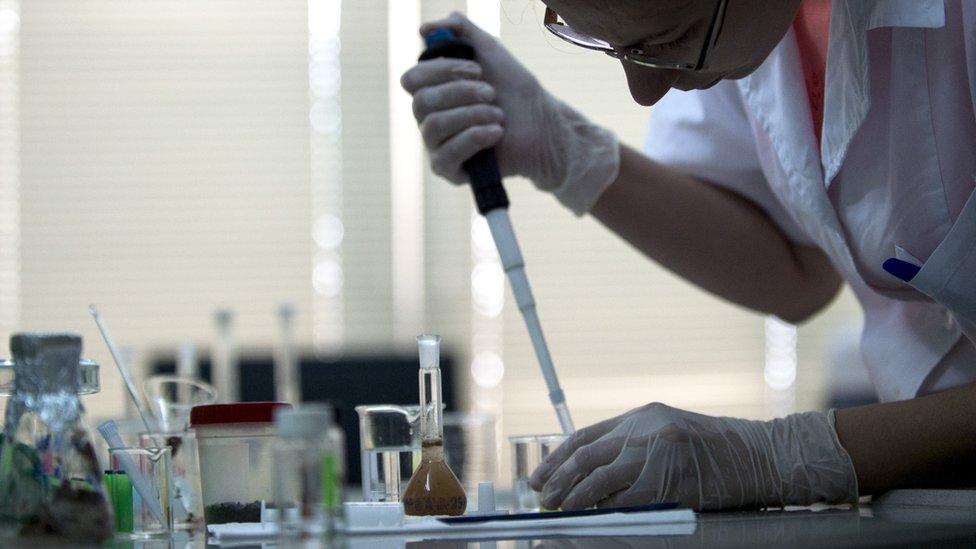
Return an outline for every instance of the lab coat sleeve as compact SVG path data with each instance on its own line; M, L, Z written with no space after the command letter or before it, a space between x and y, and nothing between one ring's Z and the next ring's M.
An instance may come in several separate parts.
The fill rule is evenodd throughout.
M738 89L733 81L724 81L709 89L684 92L673 89L652 108L651 121L644 149L649 157L678 171L729 189L747 198L764 210L791 241L805 245L813 245L812 241L791 218L770 189L761 168L752 131Z

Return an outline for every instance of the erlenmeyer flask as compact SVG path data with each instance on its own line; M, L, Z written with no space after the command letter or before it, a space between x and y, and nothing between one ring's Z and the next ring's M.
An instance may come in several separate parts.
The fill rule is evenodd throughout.
M79 385L78 368L82 342L80 336L69 334L24 333L14 335L10 341L15 370L14 393L7 403L2 450L0 450L0 520L19 522L21 534L54 534L73 541L95 542L107 539L113 534L113 520L91 438L84 422L84 412L78 396Z

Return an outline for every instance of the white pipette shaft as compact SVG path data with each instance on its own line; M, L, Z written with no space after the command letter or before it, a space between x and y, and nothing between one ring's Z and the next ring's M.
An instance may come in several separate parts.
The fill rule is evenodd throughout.
M120 354L106 328L95 305L89 305L89 311L95 322L99 330L122 377L129 394L132 400L135 405L144 425L149 433L155 432L148 410L146 409L128 370L128 366L121 358Z
M503 208L498 208L488 212L485 216L515 297L516 302L525 322L544 378L548 388L550 401L555 409L563 434L572 434L575 429L546 343L525 269L524 261L507 210Z

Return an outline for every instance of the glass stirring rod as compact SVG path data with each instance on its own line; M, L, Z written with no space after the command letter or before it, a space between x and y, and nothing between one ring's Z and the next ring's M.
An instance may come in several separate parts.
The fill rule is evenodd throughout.
M463 164L463 168L469 174L478 210L486 218L518 306L525 322L544 378L563 433L570 434L575 430L542 330L534 299L525 270L524 262L507 209L509 202L501 180L494 149L484 149ZM425 37L427 48L419 59L426 60L441 57L475 59L475 52L470 43L460 38L450 28L441 28L433 31Z

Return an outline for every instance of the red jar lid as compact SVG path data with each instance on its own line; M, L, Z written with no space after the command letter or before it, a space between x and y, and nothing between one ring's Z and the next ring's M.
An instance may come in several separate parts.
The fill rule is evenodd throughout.
M241 403L213 404L194 406L191 411L190 420L190 426L243 423L273 423L275 410L279 408L291 408L290 404L282 402L243 402Z

